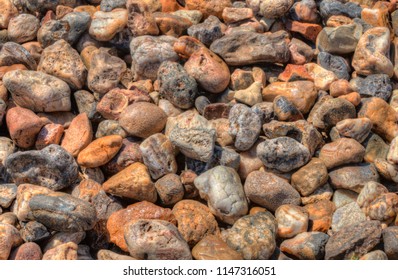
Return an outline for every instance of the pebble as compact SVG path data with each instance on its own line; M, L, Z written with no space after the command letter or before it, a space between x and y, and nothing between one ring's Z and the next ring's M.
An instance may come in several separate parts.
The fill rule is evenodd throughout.
M74 118L70 124L68 129L65 131L64 136L62 140L61 145L64 149L70 153L73 157L77 157L81 151L87 147L91 142L93 138L93 133L91 123L86 113L81 113ZM49 124L53 126L58 126L55 124Z
M353 202L357 202L358 193L355 193L355 192L343 189L339 189L335 191L333 195L333 200L332 200L336 207L337 208L344 206Z
M51 45L57 41L61 39L68 40L70 27L69 22L65 20L60 19L62 20L49 19L49 20L42 23L37 33L37 40L40 44L42 48L45 48Z
M98 124L97 130L95 136L97 138L99 138L112 135L118 135L124 138L128 137L128 133L122 128L118 121L112 120L105 120Z
M247 177L244 186L244 190L246 195L250 201L264 207L268 210L274 212L279 207L286 204L300 205L300 194L287 182L283 179L272 173L263 171L252 171Z
M325 247L328 241L329 237L327 234L320 232L303 232L294 237L294 238L283 241L280 246L280 250L283 252L293 256L300 260L323 260L325 253Z
M321 149L319 155L319 159L322 160L328 169L351 163L361 163L365 154L365 149L360 143L353 139L349 138L340 138L333 142L324 145Z
M29 221L31 222L26 223L20 231L21 237L25 242L35 242L40 241L49 237L50 237L50 234L46 227L42 224L38 222L34 221Z
M350 75L351 69L349 65L346 60L343 57L335 55L325 52L320 52L317 57L317 62L320 66L329 71L333 72L338 79L350 80ZM328 76L329 80L336 77L334 77L329 73L325 72ZM333 82L329 85L333 84ZM331 92L331 87L330 90Z
M337 208L333 215L332 220L331 228L334 233L339 231L343 228L347 226L349 226L357 224L366 220L366 216L355 201L350 203L343 206Z
M0 223L0 244L3 244L0 248L0 260L7 260L11 252L12 248L20 245L24 242L23 241L20 236L19 232L13 225L2 223Z
M371 131L372 127L372 125L371 121L367 118L359 118L355 119L346 119L341 121L336 124L336 129L340 136L351 138L355 140L360 143L363 143L369 135Z
M262 84L259 82L254 82L252 85L245 89L239 90L235 92L234 97L237 101L245 104L249 106L254 106L254 105L262 102Z
M11 19L12 18L18 14L18 10L17 9L14 5L11 0L2 0L0 4L2 13L1 12L0 21L0 28L3 29L7 28Z
M299 120L304 118L300 111L296 108L294 104L287 99L286 97L282 96L278 96L274 99L273 104L273 110L275 115L279 121L284 121L291 122Z
M293 5L294 1L290 0L283 0L271 1L261 0L257 1L253 0L249 0L247 1L246 1L248 6L252 9L254 13L265 17L266 18L278 18L283 16L288 13L289 9Z
M203 204L199 202L192 200L184 200L179 202L173 207L172 212L175 217L177 221L179 231L186 241L191 248L195 246L199 242L208 236L218 236L220 232L217 222L210 209Z
M184 189L179 176L175 174L166 174L166 175L156 181L155 186L156 190L158 194L159 198L161 204L167 206L172 205L182 200L184 196Z
M21 245L14 250L11 254L10 259L15 260L41 260L43 256L41 249L39 245L33 242L28 242Z
M126 226L126 229L124 234L128 249L131 256L138 259L159 260L190 260L192 257L189 247L187 243L174 225L166 221L158 220L138 219Z
M201 1L189 0L185 0L184 3L185 3L185 7L189 10L198 10L202 13L204 18L208 18L211 14L220 18L222 17L222 13L225 7L226 8L232 6L232 4L230 0L217 0Z
M77 260L78 258L77 249L78 251L78 245L72 242L67 242L69 243L62 244L50 249L43 254L43 260Z
M397 215L398 209L398 195L394 193L385 193L374 199L368 207L368 216L373 220L377 220L388 223L393 221Z
M398 138L396 137L391 141L386 160L392 164L397 164L398 162L398 155L397 144Z
M152 8L150 3L139 1L127 1L126 5L128 13L128 20L127 25L129 29L134 36L149 35L159 35L159 29L157 25L154 17L151 13L151 11L155 11L159 8ZM157 3L160 4L160 2Z
M196 177L194 181L195 186L199 191L200 196L208 202L209 208L214 215L226 223L233 224L237 220L248 212L248 205L242 185L239 176L235 170L229 167L221 166L217 166Z
M361 260L388 260L388 257L384 251L379 250L375 250L375 251L370 252L364 255L359 259Z
M40 150L51 144L55 144L59 145L61 141L61 139L64 133L64 129L62 125L58 124L48 124L44 126L43 126L40 131L37 137L35 144L36 150Z
M211 15L201 23L189 27L187 31L188 35L199 40L201 42L208 47L216 40L220 38L224 35L224 31L226 30L226 26L215 16Z
M160 33L161 34L175 37L177 38L186 32L189 27L192 26L192 22L188 19L175 15L167 13L158 12L154 12L153 15L158 26Z
M388 192L387 188L378 182L370 181L366 183L364 187L359 194L357 200L358 205L360 206L365 214L368 215L369 209L368 209L371 203L377 198L381 195Z
M89 30L89 34L95 39L99 41L108 41L112 39L116 34L124 29L127 24L128 17L128 13L126 9L116 9L109 12L98 11L93 15Z
M317 158L313 158L309 163L302 167L294 173L292 174L291 181L292 186L303 196L306 197L310 195L319 188L327 183L328 177L327 167L322 160Z
M27 49L26 49L22 46L16 43L12 42L5 42L0 52L0 66L10 66L16 64L21 64L25 65L28 70L36 70L37 66L37 63L34 58Z
M296 205L288 204L284 204L277 208L275 212L275 216L277 223L277 235L281 238L291 238L303 232L306 232L308 227L308 213L301 207Z
M192 251L192 255L194 259L199 260L242 260L241 254L236 251L232 249L219 237L215 235L211 235L209 234L201 240L193 247Z
M343 3L333 0L325 0L327 1L322 1L319 10L322 17L322 18L326 18L333 15L343 15L352 18L360 18L362 9L360 5L356 3L352 2L347 3Z
M34 16L29 14L19 14L19 15L10 19L8 27L8 40L21 44L35 39L38 31L40 27L40 23L38 19Z
M333 190L327 182L326 184L325 184L314 191L311 195L304 197L301 198L301 203L304 205L315 203L323 200L327 200L327 201L331 199L334 193L333 194Z
M335 204L328 200L320 200L320 201L313 203L308 204L304 206L305 210L308 212L309 218L309 226L308 231L318 231L322 232L327 233L332 223L332 218L333 214L336 209Z
M98 251L97 255L97 259L100 260L136 260L136 259L126 255L119 254L109 250L103 249L102 249Z
M367 78L362 78L358 77L350 81L350 85L352 89L360 94L363 98L370 97L377 97L382 99L388 102L391 96L392 92L392 84L388 75L384 74L375 74L365 77Z
M393 226L385 229L384 229L382 233L384 246L384 251L387 256L389 260L394 260L398 259L398 228L397 226Z
M268 212L260 212L256 214L244 216L235 222L231 229L230 228L226 234L226 242L230 248L240 253L245 260L262 260L269 259L273 253L276 247L275 237L276 233L277 224L274 217Z
M17 193L17 186L14 184L0 184L0 206L4 208L10 208L8 207L12 204L16 197Z

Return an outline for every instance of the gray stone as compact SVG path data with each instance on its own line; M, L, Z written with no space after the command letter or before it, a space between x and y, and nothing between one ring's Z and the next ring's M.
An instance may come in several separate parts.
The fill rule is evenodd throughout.
M210 15L208 18L201 23L189 27L187 31L188 35L197 39L203 43L204 45L209 46L216 40L220 38L224 35L223 32L223 24L216 16Z
M359 194L352 191L343 189L339 189L335 191L333 195L333 203L335 204L336 208L339 208L344 206L353 202L357 202L358 195Z
M69 23L69 28L66 41L67 40L69 44L74 45L83 34L87 31L89 27L91 22L91 18L89 13L87 12L72 12L67 14L61 19Z
M15 200L17 192L17 186L14 184L0 184L0 206L4 208L8 208L12 203Z
M391 96L393 88L392 83L388 75L384 74L373 74L375 75L370 75L365 78L358 77L350 81L350 85L354 91L358 92L363 98L370 97L378 97L388 102Z
M102 0L100 6L101 11L108 12L112 11L113 9L120 8L126 8L126 4L127 0Z
M382 235L383 235L384 251L388 257L389 260L397 260L398 258L398 226L393 226L387 228L383 230Z
M112 120L105 120L101 122L100 122L97 129L96 134L95 133L96 138L99 138L110 135L119 135L123 138L127 138L128 134L121 126L118 121Z
M29 70L36 70L37 66L37 64L35 60L31 54L25 48L18 44L13 42L6 42L2 47L0 51L0 66L10 66L14 64L22 64L26 66Z
M352 2L343 3L335 0L324 0L320 2L319 10L321 15L324 20L328 19L330 16L335 15L341 15L346 16L352 18L361 18L361 15L362 9L360 5L356 3Z
M336 209L336 210L333 214L331 227L334 233L339 231L343 228L345 227L354 225L366 220L366 216L355 201L348 204Z
M40 241L50 236L50 233L44 225L36 221L31 221L27 223L26 223L20 231L21 236L24 241L27 242L35 242Z
M343 57L330 54L326 52L320 52L317 57L317 63L324 68L330 71L331 71L340 79L350 80L350 74L351 70L349 65L345 59Z
M61 39L68 40L70 27L69 22L65 20L58 20L52 19L48 21L47 21L43 24L41 26L37 34L37 39L43 48L45 48L49 46L55 42Z
M336 27L326 27L319 33L316 41L316 45L319 51L334 54L340 54L340 55L353 53L355 50L359 40L362 34L363 30L362 26L359 24L349 24Z

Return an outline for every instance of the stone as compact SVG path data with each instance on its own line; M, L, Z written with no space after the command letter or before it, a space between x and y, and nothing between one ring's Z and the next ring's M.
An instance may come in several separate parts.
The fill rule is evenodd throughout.
M317 62L321 67L334 73L337 78L340 79L348 80L350 79L350 75L351 69L349 65L345 59L343 57L335 55L330 54L326 52L320 52L317 57ZM329 76L333 76L331 75L329 74Z
M325 253L325 247L328 241L329 237L327 234L320 232L303 232L294 237L294 238L283 241L280 246L280 250L283 252L293 256L300 260L323 260Z
M330 86L332 82L338 79L336 75L331 71L327 70L315 63L308 63L304 65L306 70L307 71L314 81L314 84L317 89L322 90L329 90Z
M119 118L119 122L123 129L127 131L129 135L138 137L145 138L162 131L166 124L167 119L167 115L157 106L151 103L145 102L138 102L130 105L123 110Z
M48 124L44 126L43 126L38 135L35 144L35 149L40 150L51 144L55 144L59 145L61 141L61 137L63 136L64 130L63 126L58 124Z
M349 93L353 92L353 90L348 80L344 79L340 79L336 81L335 81L330 85L330 89L329 91L331 96L333 97L337 97L349 94Z
M249 64L264 63L284 63L288 62L290 55L288 47L288 43L286 40L286 32L282 31L268 34L263 34L252 32L239 31L226 35L221 38L216 40L211 44L210 49L215 53L225 60L226 63L230 66L240 66Z
M100 122L97 128L97 130L95 136L97 138L99 138L112 135L118 135L124 138L128 137L128 133L121 127L118 121L112 120L105 120L101 122Z
M159 9L152 9L150 4L145 2L133 0L135 1L127 1L128 19L127 25L129 29L134 36L151 35L159 35L159 29L157 25L154 17L152 13Z
M365 149L360 143L353 139L349 138L340 138L333 142L324 145L321 149L319 155L319 159L323 161L328 169L331 169L335 167L351 163L361 163L365 154Z
M0 244L3 244L0 248L0 260L7 260L11 252L11 248L18 246L23 243L23 241L20 236L19 231L13 226L9 224L1 223L0 224Z
M167 174L155 182L155 187L161 204L167 206L173 205L178 202L182 200L184 196L184 188L181 181L179 176L175 174Z
M308 213L301 207L294 205L288 204L284 204L286 205L282 205L276 209L275 214L276 221L278 225L277 228L277 235L281 238L291 238L303 232L306 232L308 227Z
M215 16L211 15L208 18L201 23L189 27L187 31L188 35L199 40L201 42L208 47L216 40L220 38L224 35L224 30L226 29L225 25Z
M237 101L245 104L249 106L252 106L258 103L262 103L262 84L259 82L254 82L252 85L245 89L236 91L234 95L234 97Z
M5 162L5 166L17 185L24 183L37 184L48 188L52 190L59 190L69 186L78 178L78 167L73 157L64 149L60 146L52 144L39 151L33 151L35 150L14 153L7 157ZM33 161L35 164L31 165Z
M89 12L79 12L75 11L69 13L62 17L62 21L63 20L69 23L69 28L67 36L67 41L72 45L73 45L78 42L79 38L81 38L83 34L87 34L89 32L85 33L89 28L91 23L91 16ZM96 12L95 10L94 13Z
M297 21L290 21L290 20L286 22L286 27L289 31L300 34L301 35L305 38L311 41L315 42L318 34L322 31L322 26L318 24L314 23L308 23Z
M160 66L158 71L159 91L160 95L165 98L173 104L179 108L184 109L188 109L194 106L195 99L198 94L198 92L196 80L187 73L183 66L175 62L165 61Z
M227 65L221 58L211 51L205 48L201 48L196 51L192 53L188 60L184 65L186 72L195 79L198 85L206 91L213 93L221 93L227 88L230 81L230 73L229 69Z
M29 221L31 222L26 223L22 229L20 231L21 236L24 241L27 242L35 242L40 241L49 237L50 237L50 234L46 227L42 224L38 222L34 221Z
M352 89L360 94L362 98L373 97L377 97L382 99L388 102L391 96L392 92L392 83L388 75L384 74L375 74L365 77L367 78L362 78L358 77L350 81L350 85Z
M309 74L307 71L305 66L301 65L291 64L287 64L283 72L278 76L278 80L286 82L291 82L300 80L304 80L313 81L313 79Z
M78 245L86 237L86 233L83 231L79 231L77 232L58 232L53 235L45 244L43 247L43 252L47 252L47 251L56 247L60 245L65 244L70 242L74 243Z
M317 49L321 52L326 52L332 54L341 55L353 53L356 49L358 42L361 37L363 29L361 25L353 23L353 24L344 25L336 27L325 27L318 35L316 42Z
M27 49L26 49L22 46L16 43L12 42L6 42L2 47L0 53L0 66L11 66L15 64L23 64L27 69L32 70L36 70L37 66L37 63L34 58Z
M374 165L372 164L368 164L362 163L364 164L359 164L355 166L347 166L338 168L330 172L329 173L330 182L333 187L339 189L341 188L351 190L355 192L360 193L365 184L370 181L374 181L379 182L379 175Z
M62 147L67 151L74 157L77 157L80 152L88 146L91 142L93 138L93 133L90 121L86 113L81 113L74 118L70 124L68 129L66 130L63 138L61 144Z
M281 172L288 172L293 170L299 168L309 162L311 156L309 150L303 145L297 141L289 137L279 137L274 139L266 140L257 146L257 153L258 157L262 160L263 164L268 168L274 169Z
M359 74L367 76L373 74L385 74L392 78L394 72L393 65L389 58L390 44L390 32L388 28L384 27L374 27L365 32L361 37L356 48L352 61L352 65L355 70ZM369 46L373 46L370 49Z
M192 200L184 200L177 203L173 208L172 212L175 217L177 221L179 231L186 241L191 248L195 246L198 242L210 235L214 235L218 236L220 233L217 222L215 218L212 214L209 208L199 202Z
M7 126L11 138L15 143L18 147L25 148L29 148L33 146L36 140L36 138L44 124L42 120L35 114L31 110L19 107L15 107L8 110L6 117Z
M357 224L366 220L366 217L356 202L352 202L348 204L338 208L336 210L333 214L331 227L334 234L335 233L339 231L345 227L350 226Z
M160 33L161 34L171 36L178 38L179 37L186 32L189 27L192 26L192 22L189 19L168 13L158 12L154 12L153 15L158 26Z
M384 251L387 256L389 260L394 260L398 259L398 228L397 226L393 226L387 228L383 230L382 235L383 235Z
M82 149L78 155L77 160L78 164L84 167L93 168L101 166L108 162L117 154L120 149L122 145L122 137L118 135L109 135L95 140L87 145L84 149Z
M53 76L41 72L22 70L17 70L6 73L3 77L3 83L11 94L13 99L16 104L24 108L29 109L35 112L50 112L69 111L71 110L70 89L67 83Z
M8 27L8 36L9 40L18 43L23 43L34 40L36 37L38 29L39 31L40 24L39 20L34 16L29 14L21 14L17 16L10 19Z
M325 0L327 1L322 1L319 10L322 17L323 18L327 18L333 15L342 15L347 16L351 18L360 18L362 9L360 5L354 2L342 3L338 1L332 0Z
M141 163L137 162L130 165L107 180L102 186L105 192L118 196L123 197L134 199L140 201L144 201L155 202L157 198L156 190L152 181L147 167Z
M222 14L223 21L227 24L234 23L248 19L252 18L254 15L253 10L250 8L241 8L229 7L225 7Z
M382 231L381 226L379 221L364 221L357 224L344 227L337 233L331 236L328 241L325 248L325 259L356 259L361 257L373 249L380 241Z
M14 184L0 184L0 206L4 208L9 208L9 207L15 199L16 198L17 190L17 186Z
M308 231L318 231L322 232L327 233L332 223L332 217L334 212L336 208L333 202L326 200L320 200L320 201L313 203L308 204L304 206L305 210L309 213L309 226Z
M373 220L377 220L388 223L394 220L397 215L398 209L398 195L394 193L384 193L372 201L368 208L368 216Z
M384 186L381 183L371 181L366 183L364 187L359 194L357 198L357 202L360 207L365 214L368 215L369 209L369 207L373 201L381 195L387 193L388 193L388 189Z
M314 55L314 50L309 46L307 44L296 38L292 38L292 39L289 44L289 48L290 56L289 63L295 64L302 65L311 61Z
M364 8L361 13L361 19L365 21L366 23L376 27L378 26L381 27L390 27L389 18L388 16L389 14L387 7L379 8L374 7L373 9L368 8Z
M346 205L357 201L358 193L355 193L355 192L343 189L339 189L335 191L333 195L333 200L332 200L336 207L336 208L340 208Z
M124 235L131 256L138 259L161 260L169 260L173 259L177 260L190 260L192 257L189 247L187 243L174 225L166 221L160 220L153 220L139 219L127 225Z
M372 124L370 120L367 118L359 118L355 119L346 119L341 121L336 124L336 128L340 136L351 138L354 139L360 143L364 142L367 137L368 137L370 132L372 128Z
M42 48L45 48L49 46L57 41L61 39L68 40L70 27L69 22L65 20L59 20L51 19L41 24L40 28L37 33L37 40L40 44Z
M169 101L165 99L160 99L158 103L159 108L160 108L165 112L168 117L174 117L182 113L183 111L182 109L178 108L175 106Z
M221 103L212 103L207 105L203 108L203 112L202 114L206 119L211 120L221 119L222 118L227 119L229 114L232 107L232 105L231 104Z
M333 16L329 17L326 23L326 26L329 27L336 27L351 24L355 22L350 18L346 16L340 15L331 15Z
M262 96L263 94L263 101L272 102L276 96L280 95L285 97L296 106L299 111L304 114L308 113L314 104L317 97L317 91L313 82L309 81L296 81L292 82L276 82L272 83L263 89Z
M314 0L305 0L303 1L297 2L293 4L289 11L290 17L295 20L303 22L317 23L319 21L319 17L318 13L317 6Z
M64 40L62 39L44 49L38 66L38 70L58 78L64 81L73 89L81 89L85 85L87 76L87 70L83 62L80 57L79 53L75 50Z
M327 167L322 160L317 158L313 158L309 163L302 167L294 173L292 174L291 181L292 186L303 196L308 196L312 194L315 190L327 183L328 177Z
M263 171L252 171L247 177L244 186L244 190L246 195L250 201L264 207L268 210L274 212L279 207L286 204L299 205L300 203L300 195L288 182L283 179L272 173L267 172Z
M388 260L388 258L385 252L380 250L376 250L371 252L370 252L364 255L359 259L361 260Z
M199 260L241 260L242 258L241 254L236 251L232 249L218 236L209 234L201 240L193 247L192 251L192 255L194 259Z
M397 144L398 138L396 137L391 141L386 160L392 164L396 164L398 163Z
M13 251L11 255L11 259L16 260L41 260L43 255L41 249L39 245L33 242L27 242L18 247Z
M289 101L286 97L282 96L278 96L274 99L273 106L273 110L275 115L278 119L280 121L286 121L291 122L299 120L304 118L300 111L295 107L293 103Z
M94 95L87 91L83 90L79 90L79 91L74 92L74 96L77 106L79 114L80 113L86 113L87 117L91 120L95 118L97 114L96 110L97 102L95 99Z
M11 0L2 0L0 4L1 8L0 24L0 28L2 29L6 29L8 26L11 19L12 18L17 15L18 15L18 11Z
M178 16L183 17L191 21L193 25L199 24L201 21L203 17L203 13L198 10L179 10L172 12L173 15L177 15Z
M207 171L196 178L194 182L195 186L199 191L200 196L207 201L210 211L217 217L228 224L232 224L237 220L248 212L248 205L239 176L235 170L229 167L221 166L217 166Z
M269 259L273 253L276 247L275 237L277 224L274 217L268 212L260 212L253 215L247 215L236 221L232 227L226 234L226 242L229 247L240 253L245 260L262 260Z
M78 245L72 242L67 242L69 243L62 244L49 250L43 254L43 256L42 260L77 260L78 256L77 254L78 246Z
M330 201L333 195L334 195L333 190L327 182L326 184L325 184L317 189L310 195L306 197L302 197L301 199L301 203L304 205L312 204L323 200Z
M261 128L261 123L260 119L257 114L253 112L250 108L242 104L235 104L231 109L228 116L229 122L229 134L233 137L234 141L234 145L238 150L243 151L249 150L253 146L260 134Z
M163 208L152 203L147 201L142 201L130 205L123 209L117 211L111 214L107 221L106 227L109 234L110 240L112 242L118 246L124 251L128 251L127 245L124 236L125 226L131 222L140 219L148 219L163 220L168 221L175 224L176 223L174 215L172 213L171 209L167 208Z
M92 21L90 25L89 32L90 36L99 41L108 41L112 39L116 34L121 31L126 27L128 19L128 13L126 9L116 9L109 12L97 11L92 18Z
M97 259L100 260L136 260L136 259L126 255L119 254L109 250L103 249L102 249L98 251L97 255Z
M87 78L87 84L90 90L99 94L102 96L111 90L117 87L120 81L122 76L127 70L126 63L121 59L108 53L105 49L100 49L99 51L94 53L91 62Z
M240 153L240 162L238 172L240 177L245 180L247 177L252 171L259 170L263 165L262 161L257 157L257 146L259 142L256 142L251 149L248 150Z
M224 9L224 8L232 6L232 4L230 0L224 0L218 1L214 0L204 1L186 0L185 3L185 7L189 10L198 10L202 13L204 18L207 18L211 15L217 16L218 18L222 18L222 13Z
M49 194L39 194L31 198L29 202L29 206L34 219L50 229L58 231L84 231L92 229L95 225L97 221L96 211L88 202L74 197L65 193L58 192L54 192Z
M138 37L132 39L130 44L130 48L132 59L132 64L131 69L134 76L134 80L150 79L155 82L159 68L163 61L175 61L175 62L179 60L178 54L174 51L173 46L176 41L175 37L162 35L157 37L147 35Z
M293 5L294 1L290 0L285 0L271 1L273 2L262 0L257 1L253 0L250 0L246 1L247 5L252 9L254 13L265 17L266 18L278 18L283 16L288 13L291 6Z

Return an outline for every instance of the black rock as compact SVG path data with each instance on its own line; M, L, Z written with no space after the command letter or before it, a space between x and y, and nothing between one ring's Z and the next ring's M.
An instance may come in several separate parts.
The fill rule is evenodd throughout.
M350 74L351 70L349 65L346 60L342 57L330 54L331 53L324 52L320 52L317 57L317 63L324 68L336 74L336 75L339 79L343 79L350 80Z

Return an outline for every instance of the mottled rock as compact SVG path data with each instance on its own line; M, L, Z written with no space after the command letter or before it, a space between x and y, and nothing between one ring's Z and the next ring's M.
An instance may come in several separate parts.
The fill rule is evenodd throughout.
M344 3L338 1L332 0L323 0L325 1L321 1L321 4L319 8L322 18L327 18L333 15L342 15L347 16L351 18L360 18L362 9L360 5L356 3L352 2Z
M350 74L351 70L349 65L345 59L343 57L335 55L330 54L326 52L320 52L317 57L317 63L325 69L326 69L334 73L338 79L342 79L349 80L350 78Z
M216 17L211 15L205 20L201 23L189 27L187 31L188 35L197 39L201 42L208 47L216 40L220 38L224 35L224 32L223 32L226 28L220 20Z
M384 251L380 250L376 250L371 252L370 252L364 255L359 259L361 260L388 260L388 257Z
M319 17L318 13L317 6L314 0L305 0L303 1L297 2L293 4L289 11L290 15L292 19L304 22L316 23L319 21Z
M398 259L398 228L397 226L394 226L384 229L382 233L383 235L384 250L389 260L394 260Z
M342 136L354 139L360 143L364 142L365 140L368 136L371 130L372 126L372 125L371 121L367 118L359 118L355 119L346 119L339 122L336 125L337 132Z
M320 260L324 259L326 242L327 244L329 237L327 234L320 232L303 232L294 237L294 238L283 241L280 246L281 251L288 254L293 256L300 260Z
M192 250L192 254L195 260L241 260L242 258L241 254L236 251L232 249L219 237L215 235L208 235L198 242Z
M17 246L24 242L23 241L20 236L19 231L13 226L9 224L1 223L0 224L0 244L2 245L0 248L0 260L7 260L10 254L12 248Z
M358 193L355 193L355 192L343 189L339 189L335 191L333 195L333 200L332 200L336 207L337 208L339 208L351 203L357 201Z
M184 188L182 184L179 176L175 174L167 174L155 182L155 187L161 204L167 206L173 205L184 198Z
M317 189L322 186L326 183L328 179L328 175L327 168L325 164L321 159L313 158L308 164L302 167L292 175L291 179L291 183L294 188L303 196L308 196L314 192Z
M152 12L159 9L152 8L152 5L143 1L131 0L127 1L126 5L128 12L128 20L127 25L129 29L134 36L151 35L159 35L159 30ZM157 2L159 5L160 3L158 0Z
M355 166L347 166L338 168L330 172L329 175L331 185L335 188L339 188L351 190L355 192L359 193L367 182L372 181L379 181L379 176L375 167L373 164L360 164Z
M100 122L97 128L97 130L95 136L97 138L99 138L111 135L118 135L122 137L123 138L127 138L128 134L121 126L118 121L112 120L105 120L101 122Z
M373 201L381 195L387 193L388 193L388 191L386 187L384 187L381 183L371 181L366 183L361 191L358 196L357 201L358 204L361 208L363 212L364 212L367 216L369 211L369 207Z
M203 13L197 10L178 10L171 13L173 14L182 17L183 17L191 21L193 25L199 24L201 21L203 17Z
M378 220L382 222L386 222L387 223L393 221L397 215L398 211L398 195L394 193L385 193L374 199L368 207L368 216L373 220Z
M13 251L11 255L11 259L16 260L41 260L43 255L41 249L39 245L33 242L27 242L18 247Z
M294 33L297 33L301 35L306 39L315 42L318 34L322 30L322 26L318 24L314 23L308 23L297 21L292 21L288 20L286 23L286 29Z
M37 137L35 144L36 150L40 150L51 144L55 144L59 145L61 141L61 137L63 136L64 130L63 126L58 124L48 124L44 126L43 126L40 131Z
M352 202L348 204L338 208L336 210L333 214L332 222L331 227L334 233L338 232L339 231L343 228L349 226L351 226L357 224L366 220L366 217L356 202Z
M77 252L78 249L78 245L72 242L67 242L69 243L61 244L59 245L51 249L50 249L43 254L43 260L77 260L78 257Z
M8 208L15 199L16 198L17 190L17 186L14 184L0 184L0 206L4 208Z
M8 0L2 0L0 4L1 8L0 24L0 28L3 29L7 28L12 17L16 16L18 14L18 10L17 9L14 5L12 1Z
M321 149L319 155L319 159L323 161L328 169L331 169L335 167L351 163L361 163L365 154L365 148L360 144L356 140L348 138L340 138L333 142L324 145Z
M80 12L75 11L69 13L62 17L62 20L66 21L69 25L69 28L67 36L67 42L73 45L78 42L79 38L89 29L91 21L91 17L89 13L84 11Z
M31 110L35 112L50 112L69 111L71 110L70 89L67 83L53 76L41 72L22 70L10 71L3 76L3 82L11 94L15 103L20 106Z
M127 24L128 17L128 13L126 9L116 9L109 12L98 11L93 15L91 24L89 30L89 34L95 39L99 41L108 41L112 39L118 32L122 31Z
M160 33L161 34L171 36L178 38L179 37L186 32L189 27L192 26L192 22L184 17L182 17L168 13L158 12L154 12L153 15L158 26Z
M246 2L248 6L252 9L254 13L265 17L266 18L278 18L283 16L288 13L289 9L293 5L294 1L290 0L285 0L271 1L261 0L257 1L253 0L247 0Z
M245 193L249 200L271 211L276 211L277 208L282 205L287 204L300 205L300 195L288 182L272 173L261 171L252 171L247 177L244 185L244 189Z
M44 225L38 222L34 221L29 221L31 222L26 223L20 231L21 236L24 241L27 242L34 242L42 240L47 238L50 237L50 233Z
M337 55L348 54L354 52L360 38L362 34L363 29L361 25L357 24L349 24L336 27L325 27L318 35L316 44L318 49L322 52L326 52L332 54L339 54Z
M184 0L185 6L188 10L198 10L202 13L204 18L206 18L212 15L222 18L222 13L224 9L224 8L232 6L232 4L230 0L222 0L218 1L214 0L204 1L186 0L185 2Z
M126 255L119 254L109 250L103 249L102 249L98 251L97 256L98 260L136 260L136 259Z
M67 151L74 157L77 157L79 153L89 145L93 137L93 133L91 125L86 113L81 113L74 118L66 131L62 140L61 146Z
M9 40L18 43L24 43L35 39L40 26L40 22L35 16L28 14L21 14L17 16L12 18L11 17L8 27L8 36Z
M50 19L52 20L45 21L41 26L37 33L37 39L40 44L44 49L57 41L61 39L68 40L70 27L69 22L65 20L60 20Z
M60 146L52 144L39 151L34 151L18 152L8 156L5 162L5 166L17 185L18 184L27 183L41 185L53 190L59 190L69 186L77 179L78 173L78 167L73 157L64 149Z
M278 224L277 229L277 235L281 238L291 238L303 232L306 232L308 227L308 213L301 207L294 205L288 204L279 206L275 212L275 216L277 224Z
M352 89L360 94L362 98L371 97L378 97L388 102L391 96L392 92L392 83L388 75L384 74L373 74L375 75L370 75L365 78L358 77L350 81L350 85Z
M304 207L307 211L309 215L309 226L308 231L318 231L322 232L327 233L332 223L332 216L336 208L333 202L326 200L320 200L320 201L313 203L305 205Z
M192 259L191 253L187 243L174 225L166 221L158 220L150 220L140 219L133 222L127 226L124 234L128 249L131 256L138 259L161 260L169 260L173 259L188 260Z

